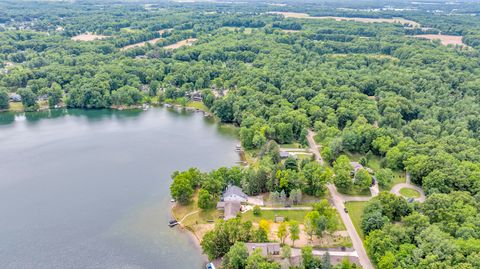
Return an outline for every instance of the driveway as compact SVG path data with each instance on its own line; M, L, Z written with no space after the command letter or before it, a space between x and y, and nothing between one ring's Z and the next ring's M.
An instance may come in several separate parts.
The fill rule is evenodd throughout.
M262 195L257 195L259 196L248 196L247 199L247 203L253 205L264 206L264 203Z
M393 188L389 191L392 193L398 196L404 197L400 194L400 190L403 188L406 188L415 190L420 193L420 197L418 198L414 198L415 201L421 202L425 202L426 198L426 197L423 190L419 187L411 184L405 183L399 183L392 187Z
M368 201L372 197L352 197L346 196L339 194L333 184L327 184L327 188L328 188L331 195L334 206L337 210L344 224L351 239L354 248L359 259L360 265L365 269L372 269L374 268L367 254L362 241L355 228L351 220L349 215L344 210L344 205L345 199L358 199ZM317 160L320 164L324 163L319 152L318 147L313 139L314 135L314 131L308 130L307 140L311 150L315 155Z
M334 205L338 212L344 224L351 239L354 248L358 255L359 261L361 265L364 269L373 269L374 267L370 261L365 249L363 243L354 226L351 220L349 215L344 210L344 203L343 196L337 192L336 187L332 184L328 184L327 186L331 194ZM372 197L363 197L369 199Z

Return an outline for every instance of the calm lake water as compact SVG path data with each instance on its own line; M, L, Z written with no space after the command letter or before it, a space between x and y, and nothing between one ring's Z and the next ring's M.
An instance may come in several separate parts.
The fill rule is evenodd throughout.
M204 262L201 252L184 232L166 226L170 216L170 198L169 194L170 174L174 171L196 166L206 171L223 166L232 166L239 159L233 148L237 142L234 133L229 127L223 127L197 113L177 112L159 108L147 111L73 110L61 110L25 114L14 114L0 113L0 269L105 268L125 269L156 268L202 268Z

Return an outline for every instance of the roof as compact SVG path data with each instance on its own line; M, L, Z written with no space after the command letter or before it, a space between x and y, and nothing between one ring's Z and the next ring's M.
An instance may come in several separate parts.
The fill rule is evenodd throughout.
M290 153L286 151L280 151L279 154L281 158L286 158L290 156Z
M246 199L247 197L247 195L243 192L241 188L233 185L229 185L225 191L223 195L224 197L234 195L242 197Z
M225 220L232 219L230 218L235 218L240 211L241 207L241 205L239 201L228 201L224 203L224 212Z
M249 253L250 254L256 249L261 249L261 252L263 256L274 255L279 255L280 253L280 244L278 243L246 243L246 246Z
M350 162L350 163L353 168L355 172L360 169L363 169L364 168L363 165L359 164L361 163L355 162Z

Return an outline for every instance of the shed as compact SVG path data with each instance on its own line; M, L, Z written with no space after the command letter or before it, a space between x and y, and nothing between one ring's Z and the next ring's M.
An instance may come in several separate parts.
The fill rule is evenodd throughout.
M281 151L279 152L280 158L288 158L290 155L290 153L286 151Z
M277 214L274 218L274 222L276 223L280 223L285 221L285 218L282 216L277 216Z
M249 253L250 254L257 249L261 249L261 254L266 257L267 256L275 256L280 255L280 244L278 243L246 243L246 246Z

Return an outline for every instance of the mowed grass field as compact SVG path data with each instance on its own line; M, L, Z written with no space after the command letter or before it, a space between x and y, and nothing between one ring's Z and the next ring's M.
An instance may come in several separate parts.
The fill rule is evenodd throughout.
M368 202L346 202L345 205L348 210L349 213L348 213L357 231L362 239L364 239L364 234L361 228L361 218L363 214L364 209Z

